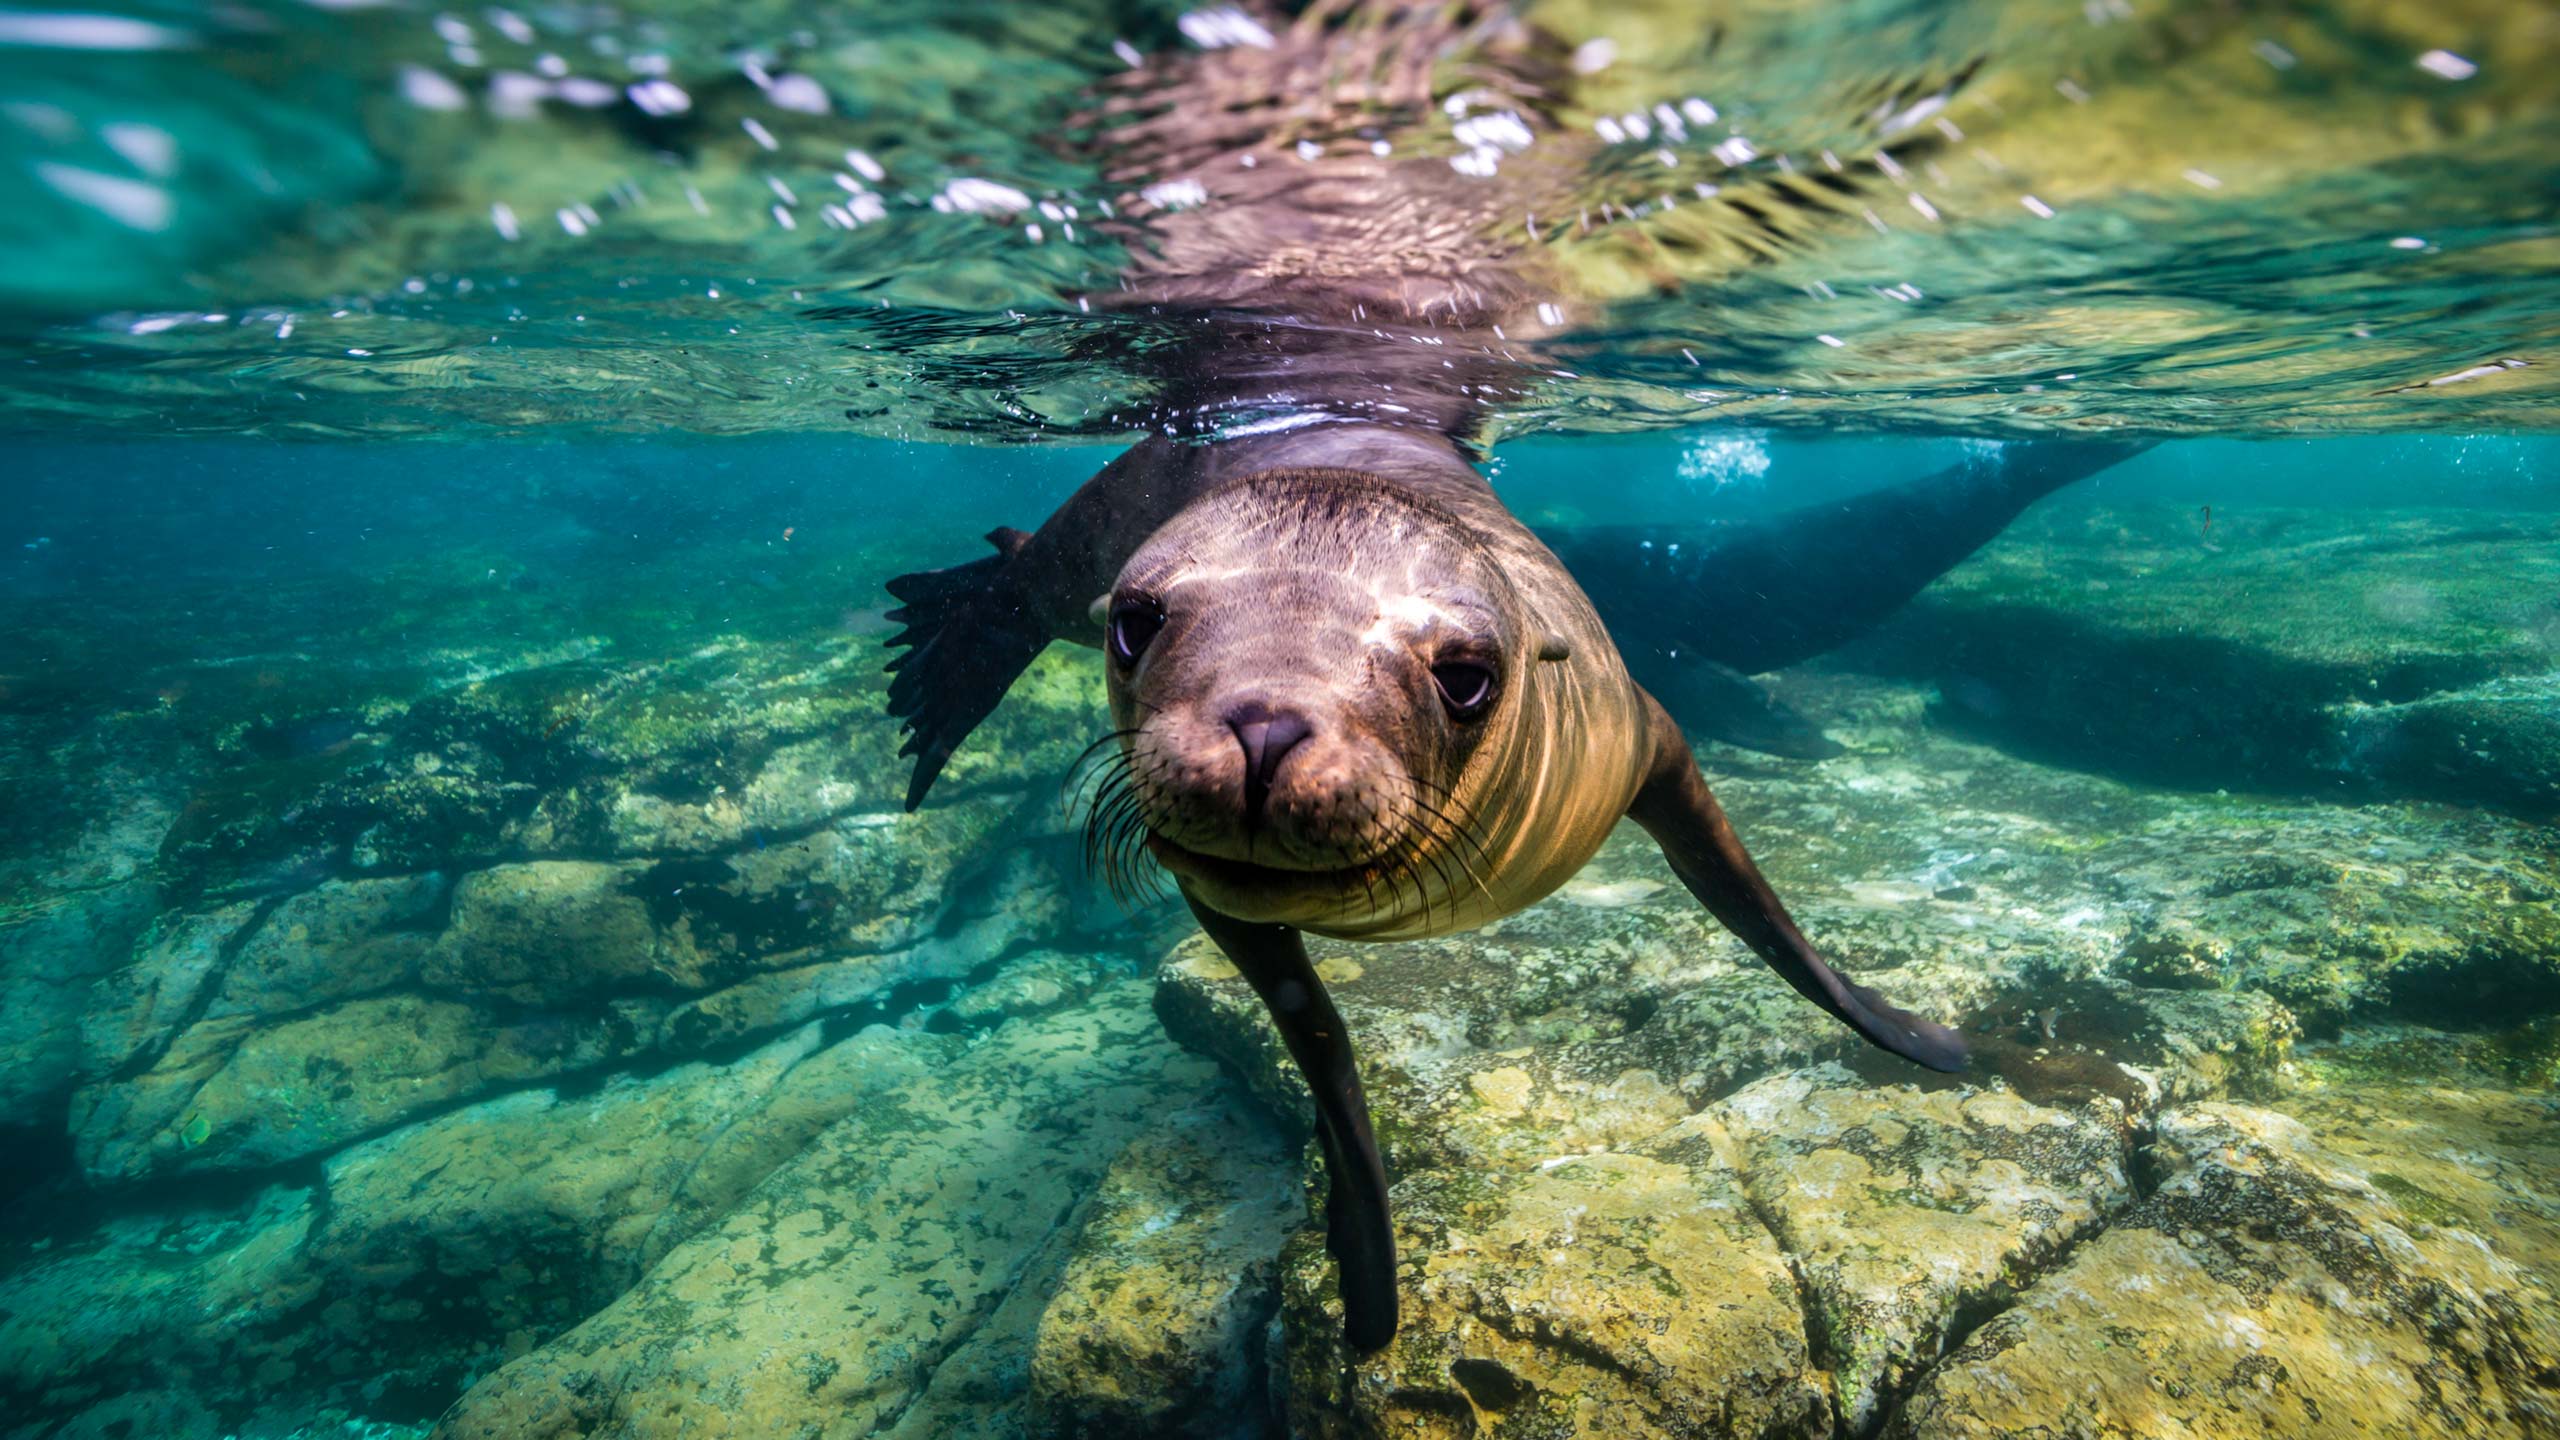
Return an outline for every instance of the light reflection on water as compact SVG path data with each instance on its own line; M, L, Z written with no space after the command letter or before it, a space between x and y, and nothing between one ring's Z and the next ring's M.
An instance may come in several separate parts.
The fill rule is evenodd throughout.
M2560 141L2547 80L2560 22L2537 5L2353 3L2303 9L2094 0L2075 13L2006 5L1552 4L1514 9L1321 5L1296 18L1251 7L1048 5L366 7L278 4L9 15L0 25L0 242L9 405L20 425L365 435L577 425L617 429L950 431L1012 441L1230 423L1268 410L1396 403L1304 390L1303 375L1352 342L1413 347L1418 364L1392 381L1483 412L1500 434L1621 430L1699 423L2013 434L2081 425L2192 433L2549 426L2560 297L2552 214ZM1276 358L1240 367L1202 360L1261 346Z

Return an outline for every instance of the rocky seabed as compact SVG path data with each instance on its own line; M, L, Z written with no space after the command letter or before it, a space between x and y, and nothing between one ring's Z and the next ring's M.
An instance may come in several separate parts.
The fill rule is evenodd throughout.
M1859 1048L1698 913L1632 832L1551 901L1478 933L1420 944L1318 952L1359 1045L1398 1208L1404 1329L1379 1355L1343 1354L1301 1090L1245 986L1163 903L1120 912L1080 877L1057 783L1095 725L1087 667L1051 656L915 816L897 814L890 735L858 648L722 644L650 667L565 657L354 714L306 755L251 719L187 765L114 762L134 731L63 751L95 772L79 822L12 863L0 932L0 1094L28 1170L0 1268L0 1435L63 1437L433 1433L443 1436L1981 1436L2560 1436L2560 1032L2560 848L2533 812L2443 803L2495 750L2397 795L2379 770L2343 799L2137 786L2046 761L1964 684L2012 685L1981 638L1935 680L1815 669L1782 682L1850 751L1818 766L1709 753L1720 792L1813 936L1860 980L1973 1036L1975 1070L1941 1080ZM1908 622L1943 634L1989 582L1955 586ZM2461 696L2496 699L2527 681L2463 675ZM2364 707L2415 721L2424 695Z

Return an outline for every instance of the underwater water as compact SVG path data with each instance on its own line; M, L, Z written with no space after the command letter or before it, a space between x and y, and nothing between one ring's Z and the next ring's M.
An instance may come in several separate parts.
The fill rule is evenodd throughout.
M0 14L0 1437L94 1437L2551 1436L2560 1426L2560 9L2509 3L1601 3L433 5L120 3ZM1238 859L1341 878L1335 907L1512 890L1529 847L1651 740L1598 700L1528 753L1467 739L1613 656L1656 698L1794 922L1846 977L1963 1036L1965 1069L1925 1070L1808 1002L1782 947L1719 925L1649 781L1589 859L1481 925L1373 944L1313 935L1308 958L1355 1051L1392 1217L1393 1338L1360 1346L1357 1156L1292 1058L1305 1026L1185 909ZM1154 680L1216 634L1306 697L1305 654L1361 653L1375 739L1327 803L1409 771L1403 836L1367 851L1302 819L1328 732L1264 768L1268 708L1212 727L1233 793L1171 789ZM1249 587L1206 614L1117 572L1140 542L1270 471L1440 497L1319 546L1279 502L1184 539L1178 563ZM1475 477L1555 555L1467 570L1494 641L1397 660L1413 595L1363 590L1343 631L1332 572L1433 590L1508 523L1466 507ZM1120 531L1088 516L1016 545L1098 474ZM1230 575L1214 543L1267 524Z

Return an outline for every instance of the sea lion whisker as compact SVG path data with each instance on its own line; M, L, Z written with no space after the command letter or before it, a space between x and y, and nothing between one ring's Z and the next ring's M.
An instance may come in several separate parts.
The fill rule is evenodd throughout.
M1156 895L1161 873L1149 861L1144 842L1150 833L1143 798L1129 786L1115 795L1111 809L1100 820L1100 852L1102 873L1117 902L1127 910Z
M1412 782L1406 796L1417 810L1435 817L1447 829L1439 837L1445 841L1458 841L1475 850L1478 858L1489 864L1494 863L1492 855L1478 832L1480 828L1472 809L1444 788L1431 786L1417 777L1408 777Z
M1421 852L1409 840L1391 849L1384 858L1387 877L1391 879L1390 894L1396 894L1402 890L1406 881L1410 880L1416 900L1421 907L1423 924L1428 928L1431 924L1432 908L1430 887L1423 877L1417 860Z
M1449 818L1457 828L1457 836L1467 840L1477 848L1479 855L1490 863L1492 858L1477 832L1481 829L1481 821L1474 808L1459 797L1451 787L1408 773L1407 778L1418 792L1435 796L1440 805L1456 809L1457 815Z
M1113 743L1133 738L1140 733L1138 726L1108 731L1084 747L1070 763L1067 773L1071 779L1078 774L1089 761L1094 759L1096 752ZM1130 753L1125 749L1114 753L1113 758L1126 759Z
M1081 808L1099 805L1114 789L1127 783L1129 767L1126 757L1114 757L1094 762L1080 773L1071 772L1069 779L1062 787L1061 804L1071 817Z
M1491 852L1473 826L1455 817L1444 817L1451 838L1462 841L1475 852L1472 858L1464 850L1452 849L1451 856L1475 885L1491 899L1493 895L1478 868L1478 861L1488 866L1495 863Z
M1413 801L1419 811L1446 829L1436 829L1429 825L1424 828L1444 843L1435 849L1435 869L1441 869L1443 884L1450 884L1445 869L1439 866L1438 859L1443 858L1456 865L1460 874L1489 900L1499 900L1464 851L1448 846L1445 842L1451 839L1463 839L1476 846L1480 855L1484 852L1481 841L1460 827L1456 821L1434 806L1416 796Z
M1136 765L1124 754L1097 764L1092 781L1083 791L1084 814L1080 828L1082 856L1086 872L1099 876L1123 908L1133 908L1132 864L1143 833L1143 800L1131 775Z
M1417 814L1424 818L1420 827L1435 844L1436 850L1457 865L1461 874L1489 899L1498 900L1465 850L1456 841L1476 850L1476 857L1489 865L1493 862L1481 839L1468 827L1429 800L1418 788L1407 795Z

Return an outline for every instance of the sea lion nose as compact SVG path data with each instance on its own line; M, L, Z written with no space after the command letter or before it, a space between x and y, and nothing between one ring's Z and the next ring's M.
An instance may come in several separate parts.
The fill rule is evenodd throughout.
M1312 726L1302 714L1292 710L1274 708L1258 701L1244 701L1230 710L1225 718L1244 755L1245 812L1250 819L1261 817L1272 780L1288 754L1312 735Z

